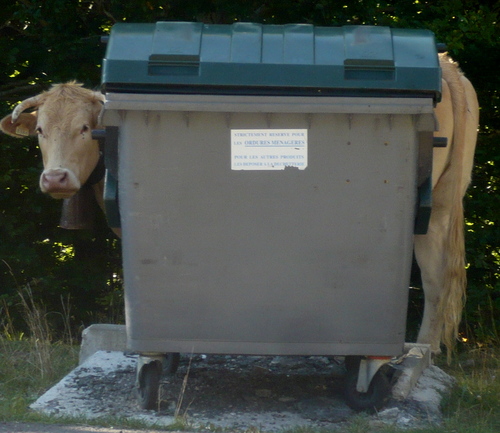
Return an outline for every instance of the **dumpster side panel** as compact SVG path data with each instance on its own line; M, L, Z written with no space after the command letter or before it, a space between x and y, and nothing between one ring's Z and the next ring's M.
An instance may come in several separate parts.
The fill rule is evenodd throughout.
M120 210L122 216L127 328L130 349L145 352L191 352L277 354L354 354L391 355L400 353L404 340L409 274L411 265L418 144L413 115L261 113L153 112L131 110L122 113L120 128ZM231 170L231 130L303 129L308 131L307 147L308 161L305 170Z

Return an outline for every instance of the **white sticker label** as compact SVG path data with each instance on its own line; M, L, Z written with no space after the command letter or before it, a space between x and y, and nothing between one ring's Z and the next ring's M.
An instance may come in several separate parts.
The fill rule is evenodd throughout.
M307 154L308 142L307 129L236 129L231 131L231 170L283 170L288 167L293 167L303 170L307 167Z

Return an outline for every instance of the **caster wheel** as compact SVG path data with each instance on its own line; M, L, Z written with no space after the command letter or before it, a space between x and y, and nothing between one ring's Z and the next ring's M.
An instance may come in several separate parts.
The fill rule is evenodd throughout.
M139 404L142 409L151 410L156 409L158 404L159 386L161 377L162 369L160 362L155 361L144 365L139 373L138 388L138 398Z
M359 368L362 357L360 356L346 356L344 361L344 365L346 370L348 373L352 372L356 372L360 369Z
M358 392L356 388L358 379L358 370L349 370L346 376L345 389L345 395L348 406L357 411L365 411L372 412L381 409L387 400L389 396L391 388L390 382L386 374L380 370L376 373L372 380L366 393Z
M178 353L166 353L165 356L163 363L163 374L166 375L172 375L176 373L179 366L180 358L180 354Z

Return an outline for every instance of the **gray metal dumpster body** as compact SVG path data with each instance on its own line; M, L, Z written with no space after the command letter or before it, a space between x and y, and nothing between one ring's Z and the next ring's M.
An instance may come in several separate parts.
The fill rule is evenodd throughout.
M429 183L435 101L439 97L440 73L432 35L426 32L394 31L372 27L328 29L305 26L264 26L248 24L217 26L188 23L159 23L155 25L121 25L112 31L102 75L106 98L103 125L118 128L118 169L111 177L117 181L122 231L128 349L146 354L181 352L283 355L397 356L403 352L413 237L419 206L419 192Z

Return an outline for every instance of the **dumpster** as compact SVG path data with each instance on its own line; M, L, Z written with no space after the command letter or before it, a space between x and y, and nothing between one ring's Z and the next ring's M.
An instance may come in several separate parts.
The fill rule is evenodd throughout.
M380 406L388 390L388 380L384 365L403 352L414 233L425 233L430 211L430 184L434 123L433 109L440 96L441 76L434 37L429 31L366 26L327 28L308 25L264 25L248 23L225 25L179 22L159 22L155 24L116 24L111 32L103 65L102 87L107 99L102 119L107 130L106 157L106 206L114 224L122 228L126 318L128 348L140 354L137 377L141 406L155 408L162 366L166 361L174 371L179 353L345 356L348 375L346 394L350 405L360 409Z

